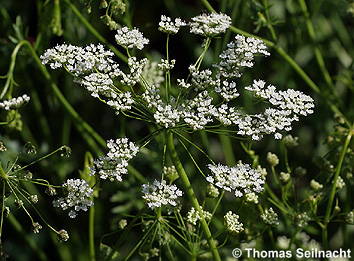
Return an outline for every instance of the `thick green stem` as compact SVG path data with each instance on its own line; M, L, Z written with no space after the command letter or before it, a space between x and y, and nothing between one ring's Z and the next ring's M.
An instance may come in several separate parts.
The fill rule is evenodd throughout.
M343 162L351 140L352 136L354 133L354 123L351 129L350 129L345 141L339 157L338 163L336 167L336 171L331 185L332 185L328 202L324 219L324 223L322 229L322 235L323 245L328 248L327 231L327 227L330 221L333 204L336 192L336 186L338 178L340 175Z
M172 132L168 132L167 135L167 147L169 151L172 161L181 179L183 185L188 197L191 202L193 207L200 213L201 213L201 208L191 185L187 174L185 171L175 148L174 142L174 138ZM221 261L221 259L216 246L214 239L213 239L209 228L207 223L201 214L201 220L200 219L202 229L205 235L214 259L216 261Z
M70 0L64 0L73 12L79 19L88 30L91 33L101 42L108 46L121 60L127 63L128 59L124 54L123 54L116 48L111 44L94 28L81 13L76 7L76 6L71 3Z

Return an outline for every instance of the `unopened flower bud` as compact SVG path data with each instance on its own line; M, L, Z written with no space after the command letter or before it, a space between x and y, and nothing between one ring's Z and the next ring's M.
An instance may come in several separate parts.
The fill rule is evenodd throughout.
M274 154L270 152L268 152L267 156L267 160L270 165L270 166L274 167L279 164L279 160L276 154Z
M280 175L280 180L285 183L287 183L290 179L290 174L289 173L281 172Z
M33 203L37 203L38 201L38 196L36 195L31 195L30 197L30 201Z
M213 185L214 184L209 184L207 187L207 196L211 198L217 198L219 195L220 194L218 188Z
M59 231L58 234L59 239L63 241L67 241L69 239L69 235L67 231L63 229Z
M50 196L55 196L56 194L56 189L53 187L49 186L45 191L45 193L49 195Z
M294 173L299 176L303 176L307 174L307 170L304 168L300 166L298 167L294 170Z
M33 233L38 234L42 228L42 227L38 222L34 222L33 224L32 222L32 227Z
M317 180L312 179L310 183L310 187L314 190L317 191L323 188L323 185L316 181Z
M123 220L120 220L118 224L120 229L124 229L127 225L127 220L125 219L121 219Z

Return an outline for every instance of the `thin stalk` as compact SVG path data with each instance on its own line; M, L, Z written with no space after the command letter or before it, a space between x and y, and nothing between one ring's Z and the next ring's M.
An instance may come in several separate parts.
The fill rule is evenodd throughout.
M191 202L193 207L200 213L202 212L201 208L191 185L187 174L185 171L175 148L174 141L173 133L169 132L167 135L167 145L172 161L176 168L188 197ZM208 225L203 216L202 215L200 221L202 229L206 237L211 252L215 261L221 261L221 259L216 246L214 239L213 239Z
M273 26L271 23L270 19L269 10L269 5L268 0L263 0L263 4L265 8L265 12L267 24L267 26L271 34L273 41L276 42L277 40L277 36Z
M71 3L70 0L64 0L73 12L79 19L88 30L91 33L101 42L108 46L120 59L126 63L127 63L128 59L124 54L123 54L116 48L111 44L94 28L81 13L76 7L76 6Z
M26 243L28 247L29 246L37 256L38 260L45 261L49 260L48 259L45 252L39 247L39 243L38 245L33 238L29 236L27 231L23 228L20 222L11 214L10 214L8 218L14 229L18 232L19 238L23 239Z
M351 140L352 136L354 133L354 123L351 129L350 129L345 141L339 157L339 160L337 165L336 170L332 183L332 185L328 202L325 214L323 227L322 234L323 245L326 247L324 248L328 247L328 243L327 234L328 236L327 227L331 218L332 207L336 192L336 186L338 178L340 175L343 162Z
M317 44L315 30L312 21L311 21L307 6L305 0L298 0L298 2L304 15L306 21L306 25L309 36L314 45L314 51L316 59L316 60L321 71L328 86L333 89L334 87L331 76L330 75L327 69L321 52Z
M96 260L95 249L94 230L95 230L94 224L95 220L95 210L94 206L91 206L89 210L89 251L90 259L91 261L95 261Z
M25 42L22 41L17 44L17 45L14 49L11 55L11 61L8 72L6 76L7 78L4 88L1 93L0 96L0 100L4 98L5 96L5 95L14 82L13 78L13 74L16 62L16 59L19 51L24 44L25 46Z
M165 79L166 97L166 101L169 102L169 96L170 80L170 71L169 68L166 72ZM167 62L169 65L169 34L167 34L166 41L166 56Z
M5 206L5 182L2 182L3 187L2 192L2 199L1 212L0 229L0 246L1 248L2 235L3 222ZM1 169L1 165L0 167ZM1 252L1 249L0 250Z

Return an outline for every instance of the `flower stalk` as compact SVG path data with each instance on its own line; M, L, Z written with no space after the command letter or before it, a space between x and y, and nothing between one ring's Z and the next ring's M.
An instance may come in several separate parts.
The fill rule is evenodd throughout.
M190 201L191 201L193 207L201 214L202 210L192 187L187 174L185 171L175 148L174 141L173 133L168 131L167 136L167 147L171 157L173 163L181 179L184 188ZM221 259L214 240L209 229L208 225L203 216L201 216L200 222L203 231L205 235L211 252L215 261L221 261Z

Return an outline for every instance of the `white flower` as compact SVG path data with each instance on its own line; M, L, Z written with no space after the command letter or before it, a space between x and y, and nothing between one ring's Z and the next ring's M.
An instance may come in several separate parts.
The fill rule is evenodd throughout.
M202 215L205 220L210 220L212 216L213 215L209 212L202 209L201 208L201 213L195 210L193 206L187 214L187 221L192 224L195 225L197 224L197 220L198 221L201 219Z
M107 141L107 147L109 148L109 152L107 154L108 157L114 159L118 158L126 160L129 160L133 158L138 153L139 149L134 143L129 141L128 138L119 138L121 139L112 140L112 139Z
M277 91L275 87L271 85L265 86L265 82L261 80L254 80L252 85L245 88L247 90L254 92L256 96L258 96L269 101L273 105L282 110L286 111L290 111L291 113L306 116L313 113L314 102L312 98L302 93L302 92L289 89L286 91Z
M250 193L248 197L252 196L254 201L256 194L263 191L263 186L265 182L261 172L257 169L253 169L247 164L243 164L242 162L238 162L236 166L232 167L226 166L220 164L216 165L209 164L208 167L212 172L212 176L207 176L207 181L213 184L218 187L230 192L234 192L236 197L241 197ZM255 193L255 194L250 194L251 193Z
M219 85L215 87L215 92L219 93L226 101L229 101L236 98L240 95L237 90L236 87L236 82L230 81L231 82L224 80L222 83L222 85Z
M246 67L253 67L254 56L257 54L270 55L267 51L267 48L263 41L250 37L245 37L241 35L236 35L235 40L227 44L227 49L219 55L220 61L216 66L219 70L219 74L223 77L228 78L238 78L242 76L241 68Z
M277 240L276 245L281 249L288 249L290 245L291 240L285 236L279 236L278 238L277 236Z
M239 223L239 217L238 215L233 213L232 211L228 211L226 215L224 217L225 222L227 230L233 233L237 234L243 231L244 230L243 225L240 221Z
M271 208L268 209L267 208L261 216L261 220L262 218L263 222L269 225L277 225L279 224L278 220L278 216L276 212Z
M323 185L317 181L313 179L310 181L310 186L313 190L317 191L322 189L323 187Z
M131 142L126 138L120 138L122 139L110 140L107 141L107 147L110 149L106 156L99 157L98 159L94 161L94 165L91 169L90 175L94 175L96 174L102 179L108 179L111 181L122 181L122 176L127 174L128 161L134 157L138 153L139 149L133 142Z
M175 34L179 31L180 27L188 25L182 19L178 18L177 17L174 21L174 23L171 18L164 15L161 15L161 20L159 23L159 30L166 33L171 34Z
M143 198L146 202L149 208L153 209L156 208L167 205L176 206L177 204L176 200L177 198L182 196L182 191L178 189L176 185L167 185L166 181L164 179L160 182L156 180L151 184L143 184L142 186Z
M221 14L215 13L211 13L209 14L204 14L191 18L192 22L189 23L191 33L200 35L208 37L212 37L224 32L230 27L231 23L231 18L225 14L219 13Z
M92 44L83 48L71 45L63 44L51 49L47 49L44 54L40 56L43 64L49 64L52 69L56 69L64 66L68 71L72 73L76 76L82 75L91 72L95 72L95 68L96 69L101 72L105 73L110 72L117 69L117 65L112 59L114 53L110 51L105 50L102 44L96 45Z
M14 98L0 102L0 108L8 111L11 110L17 109L26 103L29 102L30 98L28 95L24 94L24 95Z
M175 64L176 60L173 60L175 59L169 61L164 59L161 59L161 61L158 65L158 68L162 71L169 71L173 69Z
M118 30L117 29L117 34L115 36L116 42L120 45L126 48L132 48L143 49L145 45L149 43L149 40L145 38L141 32L137 29L136 28L132 29L130 29L127 27L123 27Z
M344 180L343 180L341 176L339 176L336 183L336 187L339 191L340 190L346 185Z
M177 83L179 87L180 85L180 87L188 89L191 85L192 84L190 84L184 81L186 80L182 79L177 79Z
M59 207L65 210L69 209L69 217L74 219L77 215L77 212L81 210L86 211L93 205L92 197L93 191L85 180L79 179L68 179L62 186L66 189L67 195L65 198L59 198L53 201L53 207Z

